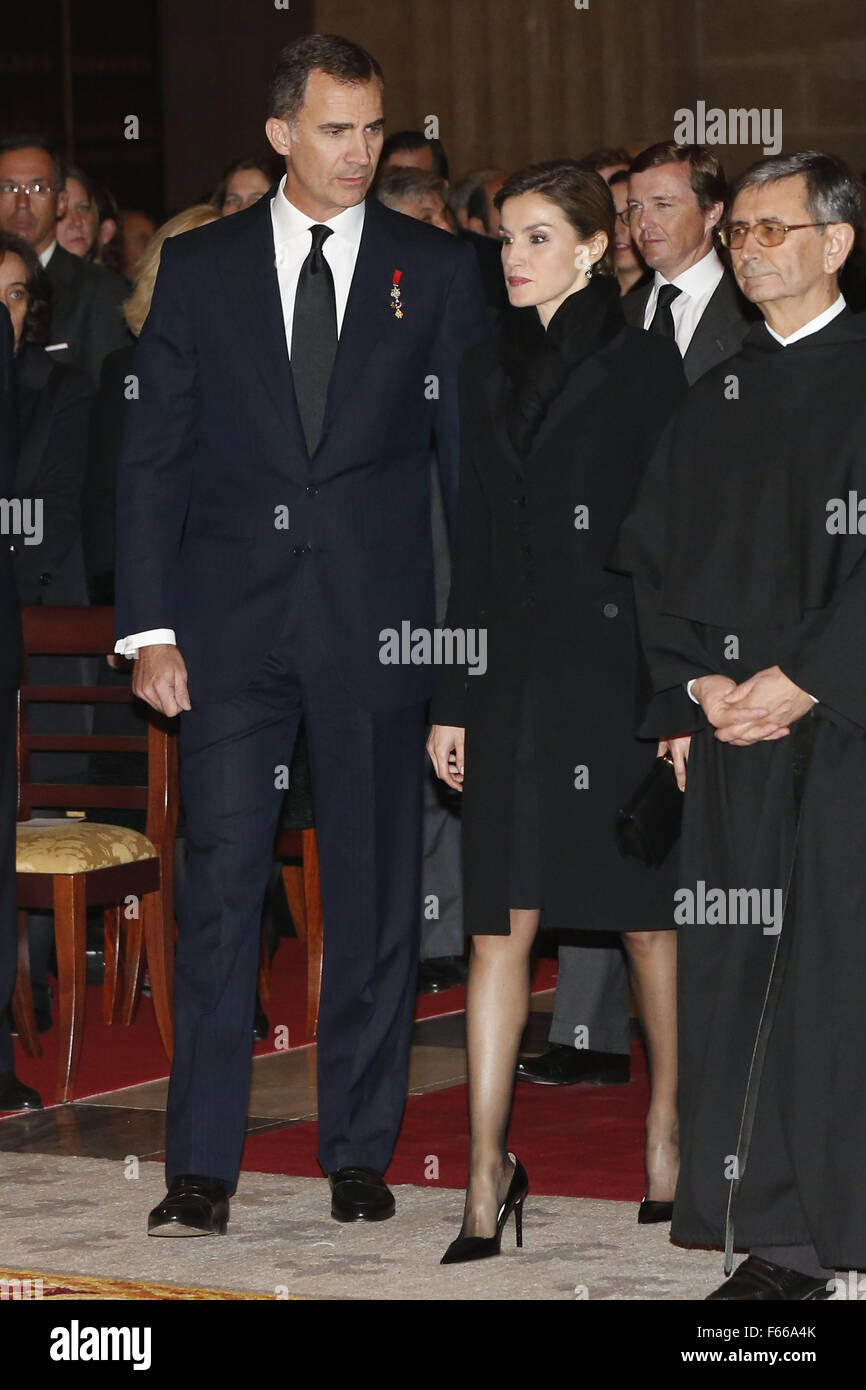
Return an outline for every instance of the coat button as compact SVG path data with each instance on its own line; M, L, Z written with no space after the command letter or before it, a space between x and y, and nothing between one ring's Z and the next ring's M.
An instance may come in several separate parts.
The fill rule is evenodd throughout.
M606 618L613 618L617 616L619 611L618 606L614 603L606 603L603 608L603 613Z
M308 545L299 544L293 547L293 554L300 557L309 552L310 548Z
M39 584L45 586L50 585L53 581L53 576L49 573L43 573L39 575L38 580Z
M317 486L311 484L306 487L306 494L312 497L317 495L319 490Z
M513 500L516 505L522 508L525 508L527 504L527 499L525 495L521 495L514 498Z

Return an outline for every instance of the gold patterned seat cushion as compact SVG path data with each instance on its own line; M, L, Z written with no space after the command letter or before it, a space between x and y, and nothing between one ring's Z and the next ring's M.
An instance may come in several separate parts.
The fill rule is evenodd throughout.
M17 825L16 869L18 873L47 874L73 874L153 858L158 853L151 841L140 832L121 826L66 819L53 821L23 822Z

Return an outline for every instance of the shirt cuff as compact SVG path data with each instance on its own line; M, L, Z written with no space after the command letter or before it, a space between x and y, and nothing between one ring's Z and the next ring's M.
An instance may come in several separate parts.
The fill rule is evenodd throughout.
M688 681L685 686L687 694L694 703L700 703L692 693L692 688L695 682L699 678L695 677Z
M115 645L114 652L128 659L134 659L138 657L140 647L158 644L166 644L177 645L175 631L168 629L157 629L134 634L118 640Z

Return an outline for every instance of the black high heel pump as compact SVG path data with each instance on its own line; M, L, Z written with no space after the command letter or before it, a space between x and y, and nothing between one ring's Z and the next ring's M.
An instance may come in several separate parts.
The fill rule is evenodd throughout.
M529 1181L526 1171L516 1155L508 1154L515 1164L515 1168L506 1197L498 1213L495 1234L491 1237L466 1236L461 1233L450 1245L441 1259L440 1264L458 1263L500 1255L503 1229L512 1210L515 1216L517 1248L522 1248L522 1222L523 1204L529 1191Z
M654 1201L645 1196L640 1203L637 1220L639 1224L649 1224L671 1222L673 1211L673 1201Z

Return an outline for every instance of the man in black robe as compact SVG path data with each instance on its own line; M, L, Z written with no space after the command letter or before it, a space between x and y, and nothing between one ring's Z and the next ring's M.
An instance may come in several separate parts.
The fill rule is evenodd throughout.
M810 152L760 161L737 182L723 235L740 289L763 313L738 352L702 378L676 413L650 465L634 510L621 531L617 563L634 575L642 637L655 689L641 731L670 741L684 798L680 882L672 908L679 932L681 1166L671 1233L679 1243L726 1246L725 1273L730 1273L734 1244L751 1254L710 1299L809 1300L830 1297L835 1270L866 1268L866 1186L858 1169L866 1138L862 1058L866 1034L866 464L866 317L851 315L838 291L838 275L852 246L861 208L857 184L839 160Z

